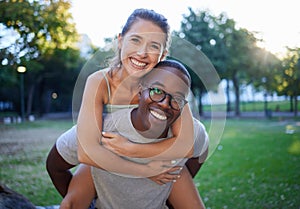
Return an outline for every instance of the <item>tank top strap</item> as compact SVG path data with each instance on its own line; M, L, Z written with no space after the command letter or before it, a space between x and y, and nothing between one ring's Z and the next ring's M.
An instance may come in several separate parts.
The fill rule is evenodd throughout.
M110 101L111 97L110 85L106 74L107 72L107 70L102 70L102 73L106 82L107 86L108 94L108 101Z

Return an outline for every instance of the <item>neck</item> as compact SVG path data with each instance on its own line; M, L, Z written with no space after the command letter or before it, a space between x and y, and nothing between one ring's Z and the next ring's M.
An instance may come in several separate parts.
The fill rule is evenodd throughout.
M118 80L120 85L124 88L131 92L136 92L137 90L137 88L140 82L140 78L138 77L133 76L129 75L127 71L122 67L116 74L117 80Z
M131 76L129 76L124 68L120 68L122 69L115 70L112 76L111 89L112 94L112 98L111 103L114 104L136 104L138 101L137 92L138 94L138 88L139 82L140 82L138 78Z

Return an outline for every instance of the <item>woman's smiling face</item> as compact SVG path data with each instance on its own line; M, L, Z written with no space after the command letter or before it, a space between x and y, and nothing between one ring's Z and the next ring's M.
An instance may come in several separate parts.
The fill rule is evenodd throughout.
M162 29L150 21L140 19L132 25L130 29L123 37L119 37L119 47L121 50L121 57L122 65L126 70L129 75L133 75L141 77L151 70L159 61L163 59L166 54L165 48L166 42L166 34L162 30Z

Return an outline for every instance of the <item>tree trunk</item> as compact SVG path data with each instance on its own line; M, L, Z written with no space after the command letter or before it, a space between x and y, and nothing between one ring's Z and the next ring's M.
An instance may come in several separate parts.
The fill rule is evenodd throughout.
M293 96L290 96L290 112L291 112L295 111L293 109Z
M268 104L267 97L268 95L266 91L264 94L264 108L265 116L268 117L268 113L269 109L268 111Z
M297 95L295 95L294 98L295 102L294 100L295 105L294 103L295 106L294 107L294 116L296 117L298 114L298 106L297 108L298 104Z
M32 113L34 100L34 96L36 92L36 89L40 89L38 88L43 78L43 76L38 76L35 80L35 82L31 83L31 84L29 88L28 94L27 107L27 111L26 109L27 115L33 114ZM40 105L37 107L42 106ZM38 103L40 104L42 103Z
M239 87L239 83L236 73L233 77L233 82L234 90L236 98L235 105L235 116L238 116L236 117L240 116L240 98Z
M28 94L27 105L27 115L31 115L32 110L33 98L34 98L35 84L31 84L29 88Z
M229 79L226 79L226 90L227 104L227 112L230 112L231 111L231 107L230 92L230 83Z

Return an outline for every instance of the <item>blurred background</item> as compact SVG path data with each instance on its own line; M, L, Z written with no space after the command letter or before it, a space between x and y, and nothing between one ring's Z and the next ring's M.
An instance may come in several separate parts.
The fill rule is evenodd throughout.
M22 119L29 119L29 116L41 117L49 113L66 112L72 112L72 94L76 80L84 64L96 52L104 59L111 55L111 42L121 29L130 13L136 8L142 7L151 8L165 15L169 20L173 34L191 43L208 57L220 77L220 86L226 93L225 107L230 115L239 116L246 111L258 112L262 111L270 116L271 112L290 112L296 117L298 108L300 61L299 57L300 37L299 14L296 10L298 1L279 1L271 5L265 2L257 1L189 1L179 2L175 4L170 1L159 2L153 1L134 1L122 2L110 1L103 5L98 1L32 1L11 1L5 0L0 3L1 16L0 27L0 115L2 119L7 116L18 116ZM211 105L211 101L207 96L207 89L195 75L192 89L197 101L201 116L206 110L204 105ZM116 7L121 7L120 12Z
M195 97L196 108L212 139L216 131L220 134L213 154L204 165L195 179L196 184L207 208L300 208L300 124L298 103L300 92L300 18L299 8L300 4L297 0L274 1L246 0L241 1L227 0L147 1L47 0L0 0L0 168L0 181L24 195L36 205L58 205L61 199L52 184L45 170L45 157L58 136L73 125L72 112L79 110L72 102L75 86L83 88L84 82L78 85L78 77L86 78L89 74L106 66L106 59L112 55L111 44L134 9L143 7L152 9L164 15L170 23L174 40L183 40L190 43L210 61L218 77L211 86L204 85L202 80L193 72L192 66L197 66L199 60L189 60L188 68L192 76L192 91ZM216 112L225 112L226 126L219 129L210 129L212 109ZM175 42L169 53L170 58L179 51ZM85 68L89 64L93 64L96 68Z

